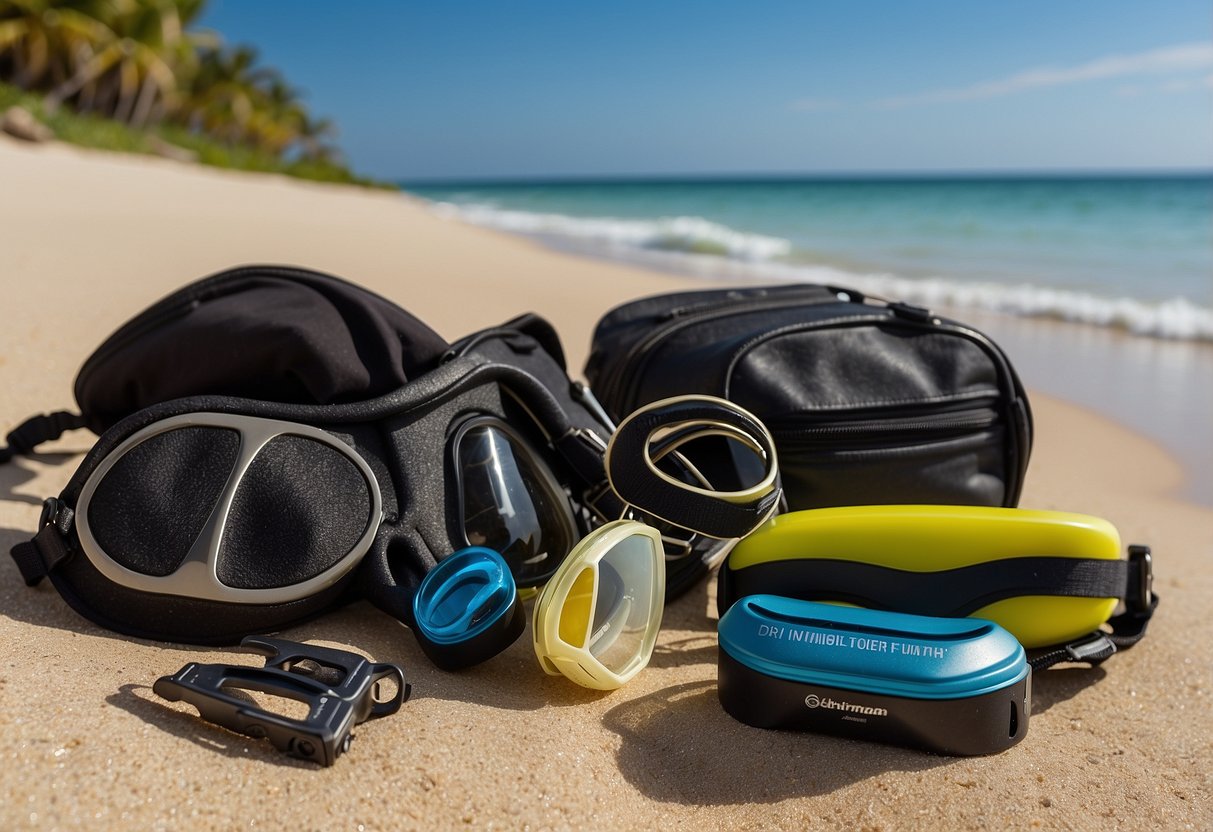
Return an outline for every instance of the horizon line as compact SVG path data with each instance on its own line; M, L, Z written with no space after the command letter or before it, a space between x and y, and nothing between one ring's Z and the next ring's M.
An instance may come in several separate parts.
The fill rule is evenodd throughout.
M911 170L888 169L822 171L718 172L586 174L553 174L523 175L512 174L423 177L388 177L388 181L404 186L506 185L513 184L600 184L697 182L742 183L773 181L845 181L887 179L920 180L957 179L1025 179L1040 178L1063 179L1102 178L1183 178L1213 177L1213 166L1205 167L1077 168L1019 168Z

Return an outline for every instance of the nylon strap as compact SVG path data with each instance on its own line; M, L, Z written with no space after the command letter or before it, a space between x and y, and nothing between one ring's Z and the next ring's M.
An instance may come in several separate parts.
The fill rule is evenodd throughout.
M1152 590L1152 558L1149 546L1131 545L1126 565L1129 570L1127 590L1124 596L1125 610L1107 621L1112 632L1099 630L1058 648L1049 648L1033 657L1029 662L1034 670L1042 670L1060 662L1076 662L1097 665L1119 651L1130 648L1145 636L1149 622L1159 603L1159 598Z
M1129 562L1120 560L1056 557L1025 557L990 561L949 570L918 572L860 562L829 559L800 559L771 561L730 571L733 598L766 592L818 600L840 601L868 607L924 615L950 617L963 617L999 600L1028 595L1124 598L1129 588Z
M682 397L642 408L623 421L612 436L606 455L606 468L611 487L626 504L680 527L720 539L739 538L749 533L769 516L780 499L782 491L778 485L745 503L731 502L720 496L668 481L657 474L645 461L650 456L655 434L663 429L723 425L752 441L764 454L768 466L775 466L775 449L770 434L757 418L726 401L709 397Z
M53 413L36 415L27 419L7 434L6 439L7 447L0 447L0 464L7 462L18 454L30 454L39 444L59 438L66 431L83 427L85 423L81 414L64 411L58 411Z
M70 550L62 533L55 525L49 524L44 526L32 540L16 544L10 552L27 586L35 586L65 559L70 555Z

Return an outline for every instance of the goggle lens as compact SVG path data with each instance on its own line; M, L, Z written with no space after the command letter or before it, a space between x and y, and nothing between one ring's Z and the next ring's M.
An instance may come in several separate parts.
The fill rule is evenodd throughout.
M663 609L665 566L660 537L654 528L634 521L621 520L610 523L590 533L570 554L568 560L541 592L535 606L534 640L536 653L546 673L563 674L584 686L602 689L618 688L648 663L655 643Z
M462 487L463 529L469 545L486 547L500 552L509 564L519 586L539 584L552 573L571 548L577 534L567 497L552 475L530 452L503 430L489 423L469 428L459 436L456 450Z
M559 636L567 645L580 646L585 644L589 631L590 615L593 608L595 591L595 577L593 569L585 567L574 581L566 600L560 612L559 625Z
M587 645L591 654L611 672L620 673L645 652L646 635L655 636L657 627L651 623L654 615L660 616L660 607L654 609L653 579L656 571L655 564L664 555L656 550L651 538L643 535L632 535L612 547L600 561L594 608L594 618Z
M382 499L372 470L356 449L336 436L307 425L240 415L201 412L182 414L157 421L128 437L101 461L86 480L77 505L77 527L81 548L91 564L113 583L140 592L237 604L287 604L316 595L350 573L370 548L381 517Z

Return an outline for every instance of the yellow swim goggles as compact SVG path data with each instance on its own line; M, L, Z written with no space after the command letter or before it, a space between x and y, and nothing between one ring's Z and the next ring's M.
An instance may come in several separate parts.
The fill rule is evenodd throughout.
M664 608L665 562L662 531L633 517L638 513L695 533L722 539L741 538L770 518L780 504L781 495L774 441L758 417L725 400L706 396L682 396L655 402L634 412L616 429L606 451L605 462L610 487L628 507L623 518L597 528L575 546L537 597L532 630L535 652L545 672L564 676L585 687L608 690L621 686L647 665L654 647ZM725 441L759 458L763 473L757 484L735 491L716 491L684 451L689 443L708 438Z

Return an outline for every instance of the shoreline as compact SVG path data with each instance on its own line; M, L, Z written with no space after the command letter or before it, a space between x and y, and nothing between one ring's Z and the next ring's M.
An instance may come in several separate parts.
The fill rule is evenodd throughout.
M1096 669L1056 668L1034 678L1031 724L1025 741L996 757L950 758L826 736L752 729L727 717L717 700L714 583L705 581L667 608L652 665L624 688L607 694L582 689L539 670L528 633L494 660L460 674L434 669L404 627L362 602L281 632L283 638L327 644L403 666L414 695L397 715L360 726L352 750L328 770L286 759L270 747L201 723L189 706L166 704L148 688L189 661L240 662L233 651L127 638L95 626L68 607L50 586L25 587L11 559L0 554L0 691L21 707L0 709L6 735L0 827L9 828L229 828L267 821L288 827L447 828L485 827L732 828L1207 828L1213 824L1213 793L1207 771L1213 748L1208 671L1213 641L1213 510L1176 497L1179 463L1138 432L1032 389L1037 435L1022 505L1089 513L1110 519L1126 542L1152 544L1162 605L1144 642ZM553 252L530 240L438 220L400 196L53 146L26 147L0 140L0 177L11 197L0 202L0 252L7 309L0 340L0 433L32 414L72 406L72 379L87 355L120 324L183 283L241 262L282 262L304 265L352 279L394 300L451 339L533 309L556 324L575 375L580 375L594 323L612 306L637 296L692 287L685 278ZM60 492L93 437L76 431L38 453L0 466L0 551L29 538L37 524L41 498Z
M1206 229L1213 202L1205 206L1205 178L1082 177L1023 181L992 178L957 180L880 178L830 181L794 178L734 183L707 178L675 183L632 181L414 188L436 215L461 219L477 226L534 237L553 248L706 279L837 284L929 307L951 306L1084 322L1163 337L1213 344L1213 252ZM1180 190L1157 193L1152 189L1167 180ZM1172 240L1166 252L1156 250L1161 239Z
M1213 432L1207 431L1206 416L1213 413L1213 342L1138 334L1126 329L1045 315L1018 314L975 307L944 306L935 308L941 314L983 330L1005 350L1031 394L1045 393L1083 407L1147 436L1182 466L1185 474L1177 493L1206 506L1213 506ZM685 289L786 282L747 273L744 263L721 258L691 258L681 254L623 249L616 251L578 246L560 237L511 231L479 225L455 215L445 217L423 198L404 190L403 195L444 222L456 222L470 229L525 241L542 249L579 259L652 271L681 280ZM862 290L864 275L855 275L856 287ZM1058 355L1074 361L1058 363Z

